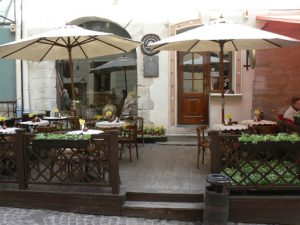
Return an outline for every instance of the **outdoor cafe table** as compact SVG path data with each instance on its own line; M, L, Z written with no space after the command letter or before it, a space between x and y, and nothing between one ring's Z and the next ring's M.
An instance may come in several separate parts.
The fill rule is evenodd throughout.
M277 133L278 129L277 130L278 126L276 121L262 120L258 121L250 120L244 120L240 123L243 124L249 127L249 129L251 132L251 133L253 132L257 134L273 134Z
M250 120L242 120L241 123L242 125L251 126L251 127L253 126L268 125L277 125L277 122L276 121L262 120L258 121Z
M41 126L45 126L49 125L49 121L46 120L42 120L38 122L27 121L23 122L20 122L21 125L26 125L30 127Z
M103 131L101 130L88 129L87 131L80 130L76 130L68 132L66 133L69 134L87 134L94 135L103 133Z
M21 129L20 128L14 127L10 127L3 129L4 128L0 128L0 134L15 134L17 129Z
M111 122L107 121L101 121L96 123L96 127L104 129L117 129L115 128L119 129L125 126L125 122L124 121L114 122L116 121Z
M46 117L46 116L42 119L49 121L50 125L51 124L54 122L62 122L66 121L66 126L68 129L68 117L64 116L58 117L52 116Z
M240 132L248 129L248 126L240 124L225 125L223 124L215 124L212 126L212 130L215 130L225 132Z

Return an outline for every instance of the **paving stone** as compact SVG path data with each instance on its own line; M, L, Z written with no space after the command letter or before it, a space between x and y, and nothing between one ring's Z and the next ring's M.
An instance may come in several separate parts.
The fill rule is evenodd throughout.
M61 212L46 210L26 209L16 208L0 207L0 225L201 225L201 222L187 222L172 220L149 219L141 218L132 218L127 217L107 216L83 214ZM248 225L241 223L228 223L228 225ZM253 224L247 224L250 225L255 225Z

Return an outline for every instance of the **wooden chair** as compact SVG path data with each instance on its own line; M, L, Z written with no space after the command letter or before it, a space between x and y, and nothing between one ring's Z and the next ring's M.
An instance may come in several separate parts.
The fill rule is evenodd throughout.
M73 130L79 130L80 128L79 117L75 116L70 117L68 118L70 126L70 129Z
M197 154L197 168L199 168L200 155L202 151L202 164L204 164L204 154L206 149L209 149L210 145L209 141L207 136L205 136L205 131L207 130L208 126L204 125L201 125L196 128L197 134L197 142L198 140L197 149L198 149Z
M40 126L41 127L36 127L36 132L39 133L49 133L54 132L58 130L57 127L58 126L48 126L44 127Z
M278 126L276 125L258 125L253 127L255 131L256 134L274 134L278 133Z
M140 135L142 139L143 145L144 147L144 131L143 133L144 125L144 121L143 117L138 117L138 116L133 119L135 119L135 123L137 127L137 135ZM137 141L138 143L138 140ZM137 146L137 143L136 144Z
M131 152L132 146L136 143L137 135L136 129L136 125L128 125L120 131L119 140L119 144L121 144L120 154L120 158L122 158L122 155L125 149L125 147L128 148L129 152L129 158L131 162L132 160L132 156ZM138 160L138 149L136 145L136 156Z

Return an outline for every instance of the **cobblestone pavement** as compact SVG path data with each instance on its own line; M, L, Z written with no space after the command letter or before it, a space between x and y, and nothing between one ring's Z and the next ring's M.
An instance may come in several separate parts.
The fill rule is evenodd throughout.
M201 222L187 222L171 220L150 219L109 216L93 215L72 213L60 212L48 210L24 209L20 208L16 208L0 207L0 225L201 225ZM258 224L231 223L228 223L228 225L260 225Z
M40 210L28 209L14 208L0 207L0 225L200 225L200 222L186 222L170 220L148 219L138 218L134 218L111 216L107 216L93 215L70 213L61 212L46 210Z

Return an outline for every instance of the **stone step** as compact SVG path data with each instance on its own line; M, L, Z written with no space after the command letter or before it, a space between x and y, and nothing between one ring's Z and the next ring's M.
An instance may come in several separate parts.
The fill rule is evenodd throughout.
M198 221L202 219L203 215L204 204L199 202L200 203L194 203L172 202L162 202L130 201L126 201L121 209L121 215L129 217L138 217L156 219L182 220L185 221Z
M189 193L158 193L138 192L126 192L125 197L126 201L145 201L152 202L150 201L167 202L202 202L204 197L203 196L205 195L196 193L195 194Z

